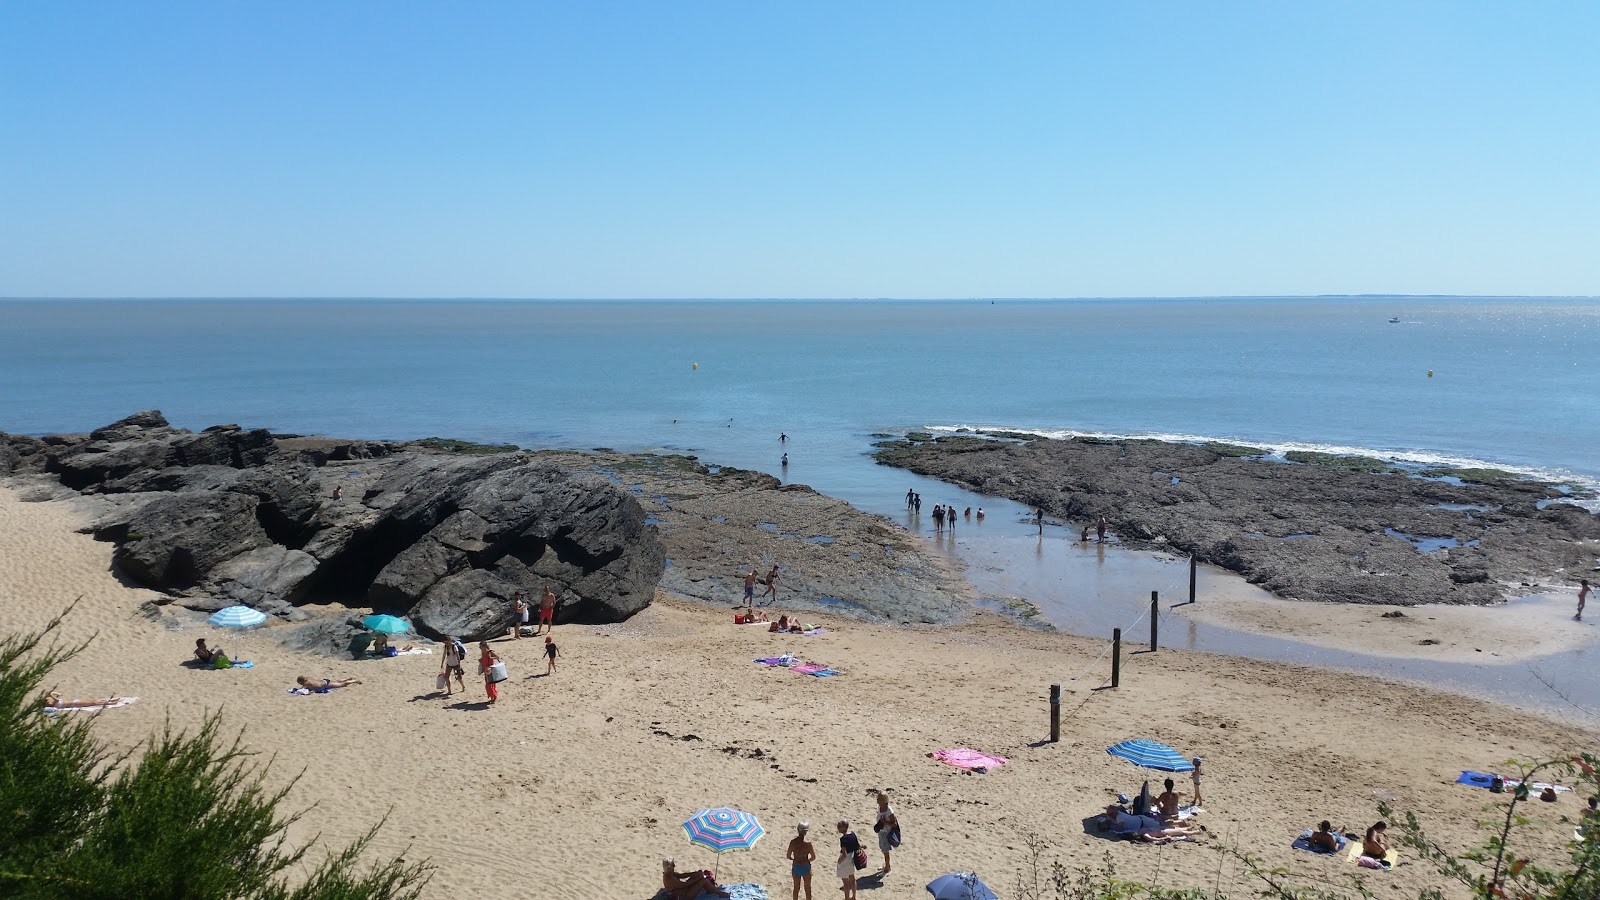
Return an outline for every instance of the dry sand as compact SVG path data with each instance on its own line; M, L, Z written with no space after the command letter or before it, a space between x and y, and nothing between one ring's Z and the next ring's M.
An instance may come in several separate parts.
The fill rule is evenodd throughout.
M657 884L660 856L710 867L712 855L687 845L678 824L698 807L728 804L756 813L772 832L754 852L723 857L723 881L760 880L775 898L789 896L784 847L797 818L811 820L822 856L813 885L817 898L836 896L830 823L848 816L870 845L874 787L891 789L907 838L884 885L863 897L925 898L921 885L946 871L973 867L1008 897L1030 832L1071 865L1096 863L1108 851L1124 876L1195 885L1234 881L1239 868L1209 848L1230 844L1315 879L1355 875L1351 863L1289 851L1293 835L1324 816L1349 830L1370 824L1378 795L1420 812L1446 844L1468 845L1489 793L1451 783L1460 770L1592 746L1595 738L1510 709L1376 680L1213 655L1167 651L1130 657L1119 690L1089 691L1101 672L1070 683L1104 648L1101 641L1020 629L985 614L957 628L900 628L831 620L827 636L781 637L730 623L724 613L665 598L623 626L558 626L559 673L539 678L539 642L499 643L513 673L497 709L481 709L482 687L471 679L465 699L433 696L439 655L362 662L329 660L286 652L265 632L220 635L222 646L256 668L198 672L180 666L198 636L219 637L208 625L173 628L138 614L149 593L124 587L109 573L110 546L73 532L79 516L68 503L25 503L0 489L0 631L36 628L81 594L67 634L97 638L53 677L67 696L138 695L138 704L100 715L96 731L116 745L134 745L170 719L185 727L219 707L252 747L275 757L276 778L306 770L293 799L318 804L292 836L344 842L387 813L378 850L430 858L438 867L428 897L645 898ZM1145 773L1104 753L1105 746L1135 735L1151 737L1207 759L1205 840L1167 847L1134 846L1085 835L1082 823L1116 791L1134 792ZM1360 874L1380 896L1407 896L1441 878L1410 859L1391 872ZM967 746L1012 758L988 775L966 775L926 758L935 748ZM848 674L822 680L754 665L751 659L785 650L832 664ZM1568 794L1557 807L1534 803L1534 844L1554 853L1571 831L1555 821L1579 806ZM284 693L297 674L361 676L365 685L301 698ZM1062 743L1034 745L1047 731L1046 689L1052 680L1068 684Z

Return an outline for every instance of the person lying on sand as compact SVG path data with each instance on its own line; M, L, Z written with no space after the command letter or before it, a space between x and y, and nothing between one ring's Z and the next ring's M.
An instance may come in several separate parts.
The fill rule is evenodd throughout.
M309 678L305 676L299 676L296 683L301 687L313 690L329 690L364 683L360 680L351 678L337 680L325 678L319 680Z
M1337 835L1333 832L1330 821L1325 820L1320 822L1316 830L1309 839L1310 845L1315 849L1331 853L1336 852L1341 848Z
M1165 827L1158 819L1148 816L1135 816L1123 810L1114 803L1107 806L1105 815L1101 820L1108 830L1139 840L1152 843L1164 843L1175 839L1188 837L1196 833L1195 830L1184 827Z
M42 701L42 707L47 710L56 709L90 708L95 707L108 706L120 702L122 698L114 697L100 699L63 701L58 692L50 691Z
M675 861L671 858L667 858L662 861L663 871L663 889L675 900L691 900L703 891L716 896L730 897L729 892L717 886L713 880L702 871L678 874L675 869Z

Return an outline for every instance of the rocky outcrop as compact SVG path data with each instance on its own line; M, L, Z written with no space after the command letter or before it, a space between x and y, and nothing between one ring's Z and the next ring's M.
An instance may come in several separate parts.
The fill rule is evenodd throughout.
M516 451L471 452L472 445L450 442L450 453L401 444L276 437L265 431L224 424L197 433L171 427L158 411L145 411L84 435L27 438L0 435L0 473L46 472L74 491L104 499L104 512L90 530L117 545L113 563L127 579L170 595L183 605L204 611L240 602L290 619L302 603L336 601L409 616L424 634L474 638L503 631L510 624L513 593L555 587L561 621L610 622L626 618L649 604L664 567L665 552L637 499L601 478L577 477Z
M1556 580L1594 568L1600 540L1600 519L1565 500L1561 487L1483 469L1432 469L1383 460L1302 452L1274 459L1258 448L1135 440L1051 440L1028 435L957 436L883 443L877 460L1044 509L1050 515L1086 523L1105 515L1117 539L1130 545L1175 550L1237 572L1276 594L1297 599L1408 605L1433 602L1483 604L1524 593L1524 583Z

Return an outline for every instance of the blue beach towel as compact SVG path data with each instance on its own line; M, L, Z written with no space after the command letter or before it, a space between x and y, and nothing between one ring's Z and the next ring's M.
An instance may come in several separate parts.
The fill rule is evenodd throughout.
M737 884L722 885L723 890L728 891L729 900L771 900L764 886L752 883L741 883ZM662 889L651 900L669 900L670 896ZM700 898L719 897L719 895L703 891L696 896Z
M1347 839L1342 835L1335 835L1338 846L1338 850L1331 852L1317 848L1310 843L1310 839L1313 833L1313 829L1307 829L1291 843L1292 848L1298 850L1324 856L1332 856L1344 851L1347 845Z
M841 674L839 671L829 668L826 668L804 673L817 677L829 677Z
M1468 770L1464 770L1456 781L1459 783L1486 789L1490 787L1492 781L1495 776L1489 773L1485 773Z

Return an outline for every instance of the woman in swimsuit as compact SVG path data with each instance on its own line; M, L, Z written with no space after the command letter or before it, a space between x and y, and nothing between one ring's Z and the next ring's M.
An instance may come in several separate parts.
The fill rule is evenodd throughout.
M786 858L792 862L791 871L793 882L792 900L798 900L802 884L805 890L806 900L812 900L811 877L812 863L816 857L815 847L808 839L809 822L799 822L797 826L797 836L789 843Z
M1363 842L1362 855L1370 857L1380 862L1384 860L1389 850L1386 834L1387 824L1383 821L1379 821L1368 829Z
M122 698L114 697L101 699L62 701L58 692L51 691L47 693L42 703L43 709L60 709L91 708L111 705L120 701Z
M312 679L305 676L299 676L296 683L301 687L313 690L329 690L362 683L362 681L353 678L334 680L326 678L319 680Z

